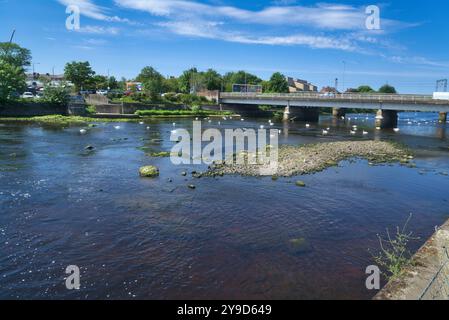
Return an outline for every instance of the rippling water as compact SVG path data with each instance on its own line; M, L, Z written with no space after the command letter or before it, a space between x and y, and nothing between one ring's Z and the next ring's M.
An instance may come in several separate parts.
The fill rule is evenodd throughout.
M283 132L279 142L287 144L310 143L351 139L392 139L406 144L416 152L416 169L394 165L369 167L366 161L346 161L321 173L302 177L308 188L295 187L295 178L283 178L273 182L271 178L229 177L195 179L180 172L199 169L187 166L173 166L168 158L151 158L145 154L152 151L169 151L173 143L169 139L173 121L152 121L145 125L121 123L118 131L113 123L100 123L85 135L79 135L79 127L66 128L4 123L0 127L0 298L81 299L125 298L148 299L186 298L307 299L337 298L370 299L376 292L366 291L364 269L373 262L368 249L378 249L377 235L404 223L410 213L414 213L410 228L422 239L412 245L415 250L433 233L435 227L449 218L449 159L448 126L435 123L438 115L405 113L400 118L400 132L374 130L373 115L351 115L351 124L322 117L321 122L306 129L304 123L275 124ZM81 290L75 292L65 289L65 267L77 264L81 269ZM243 122L231 120L211 123L203 126L229 128L238 127L257 128L267 120L256 119ZM139 166L156 164L162 173L158 179L142 179L138 177ZM352 137L348 131L353 123L370 132L367 137ZM177 127L191 128L191 120L177 120ZM303 239L304 246L294 246L291 239ZM321 129L331 127L330 136L322 137ZM84 150L86 145L95 146L93 153ZM195 191L186 187L193 182Z

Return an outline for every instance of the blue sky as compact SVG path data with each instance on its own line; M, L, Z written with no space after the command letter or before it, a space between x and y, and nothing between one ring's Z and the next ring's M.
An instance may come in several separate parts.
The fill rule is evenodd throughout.
M184 70L194 66L200 69L214 68L222 73L235 70L246 70L266 79L276 70L290 76L309 80L320 87L333 84L335 78L339 78L340 89L367 84L377 88L386 83L394 85L402 93L429 93L434 91L436 80L449 77L449 42L447 17L449 1L431 0L418 2L401 0L379 3L367 1L318 2L312 1L276 0L255 1L199 0L0 0L0 41L7 41L13 29L16 29L15 42L32 50L36 71L43 73L52 71L54 66L56 73L62 73L65 63L74 60L89 60L97 73L130 78L135 77L143 66L151 65L165 75L178 75ZM69 4L79 6L81 14L80 30L66 30L66 8ZM380 7L381 30L366 29L366 8L369 4Z

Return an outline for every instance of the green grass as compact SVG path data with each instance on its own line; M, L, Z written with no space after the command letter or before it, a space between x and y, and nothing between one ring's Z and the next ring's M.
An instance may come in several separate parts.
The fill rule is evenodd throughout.
M201 116L222 115L231 115L231 112L216 111L194 110L139 110L134 114L141 116L141 117L164 116Z
M35 123L51 125L85 125L94 122L137 122L142 121L142 118L96 118L95 115L85 117L79 116L48 115L46 116L24 117L0 117L0 122L12 122ZM188 110L147 110L135 112L141 117L150 118L189 118L195 116L209 116L232 115L228 112L212 111L203 111L195 112Z
M61 125L84 125L91 122L135 122L140 120L138 119L114 118L113 119L103 118L88 117L74 116L49 115L47 116L23 117L0 117L0 122L16 122L33 123Z

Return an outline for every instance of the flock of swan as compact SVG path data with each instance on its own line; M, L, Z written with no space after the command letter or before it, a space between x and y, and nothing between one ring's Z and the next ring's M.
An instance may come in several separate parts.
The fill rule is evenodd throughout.
M359 131L358 126L353 124L349 132L350 135L356 135ZM272 127L276 124L271 120L268 120L267 126L263 124L259 126L260 129L264 129L267 127ZM234 119L231 117L222 117L222 119L216 123L220 126L223 124L221 120L225 121ZM331 128L327 128L322 130L322 135L325 136L331 132ZM85 129L80 129L79 132L81 135L85 135L88 131ZM202 120L209 122L207 123L212 123L211 117L207 117ZM362 130L361 133L364 137L370 133L368 131ZM342 117L343 120L351 121L353 119L349 117ZM306 129L310 129L312 126L308 123L304 125ZM120 130L121 126L116 124L114 127L115 130ZM401 130L398 128L394 128L393 131L397 133ZM175 128L177 125L176 121L171 124ZM141 125L146 125L142 121L138 123ZM150 130L150 126L146 126L146 130ZM376 130L381 130L381 127L376 127ZM200 121L199 117L194 119L197 121ZM246 120L243 118L239 120L243 122ZM354 117L353 120L358 120L358 117ZM282 130L278 130L280 135L282 132ZM172 133L176 133L176 130L173 130ZM369 120L368 116L365 120ZM245 130L249 130L246 127Z

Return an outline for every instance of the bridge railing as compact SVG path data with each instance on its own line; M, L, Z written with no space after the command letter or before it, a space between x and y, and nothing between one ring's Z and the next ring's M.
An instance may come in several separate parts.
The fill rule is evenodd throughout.
M280 99L284 100L295 99L307 99L340 100L374 101L382 102L386 101L403 102L428 102L430 101L435 102L432 96L428 95L391 94L369 94L347 93L337 94L331 93L319 94L321 93L304 92L302 93L228 93L220 93L220 98L223 99L229 98L252 99Z

